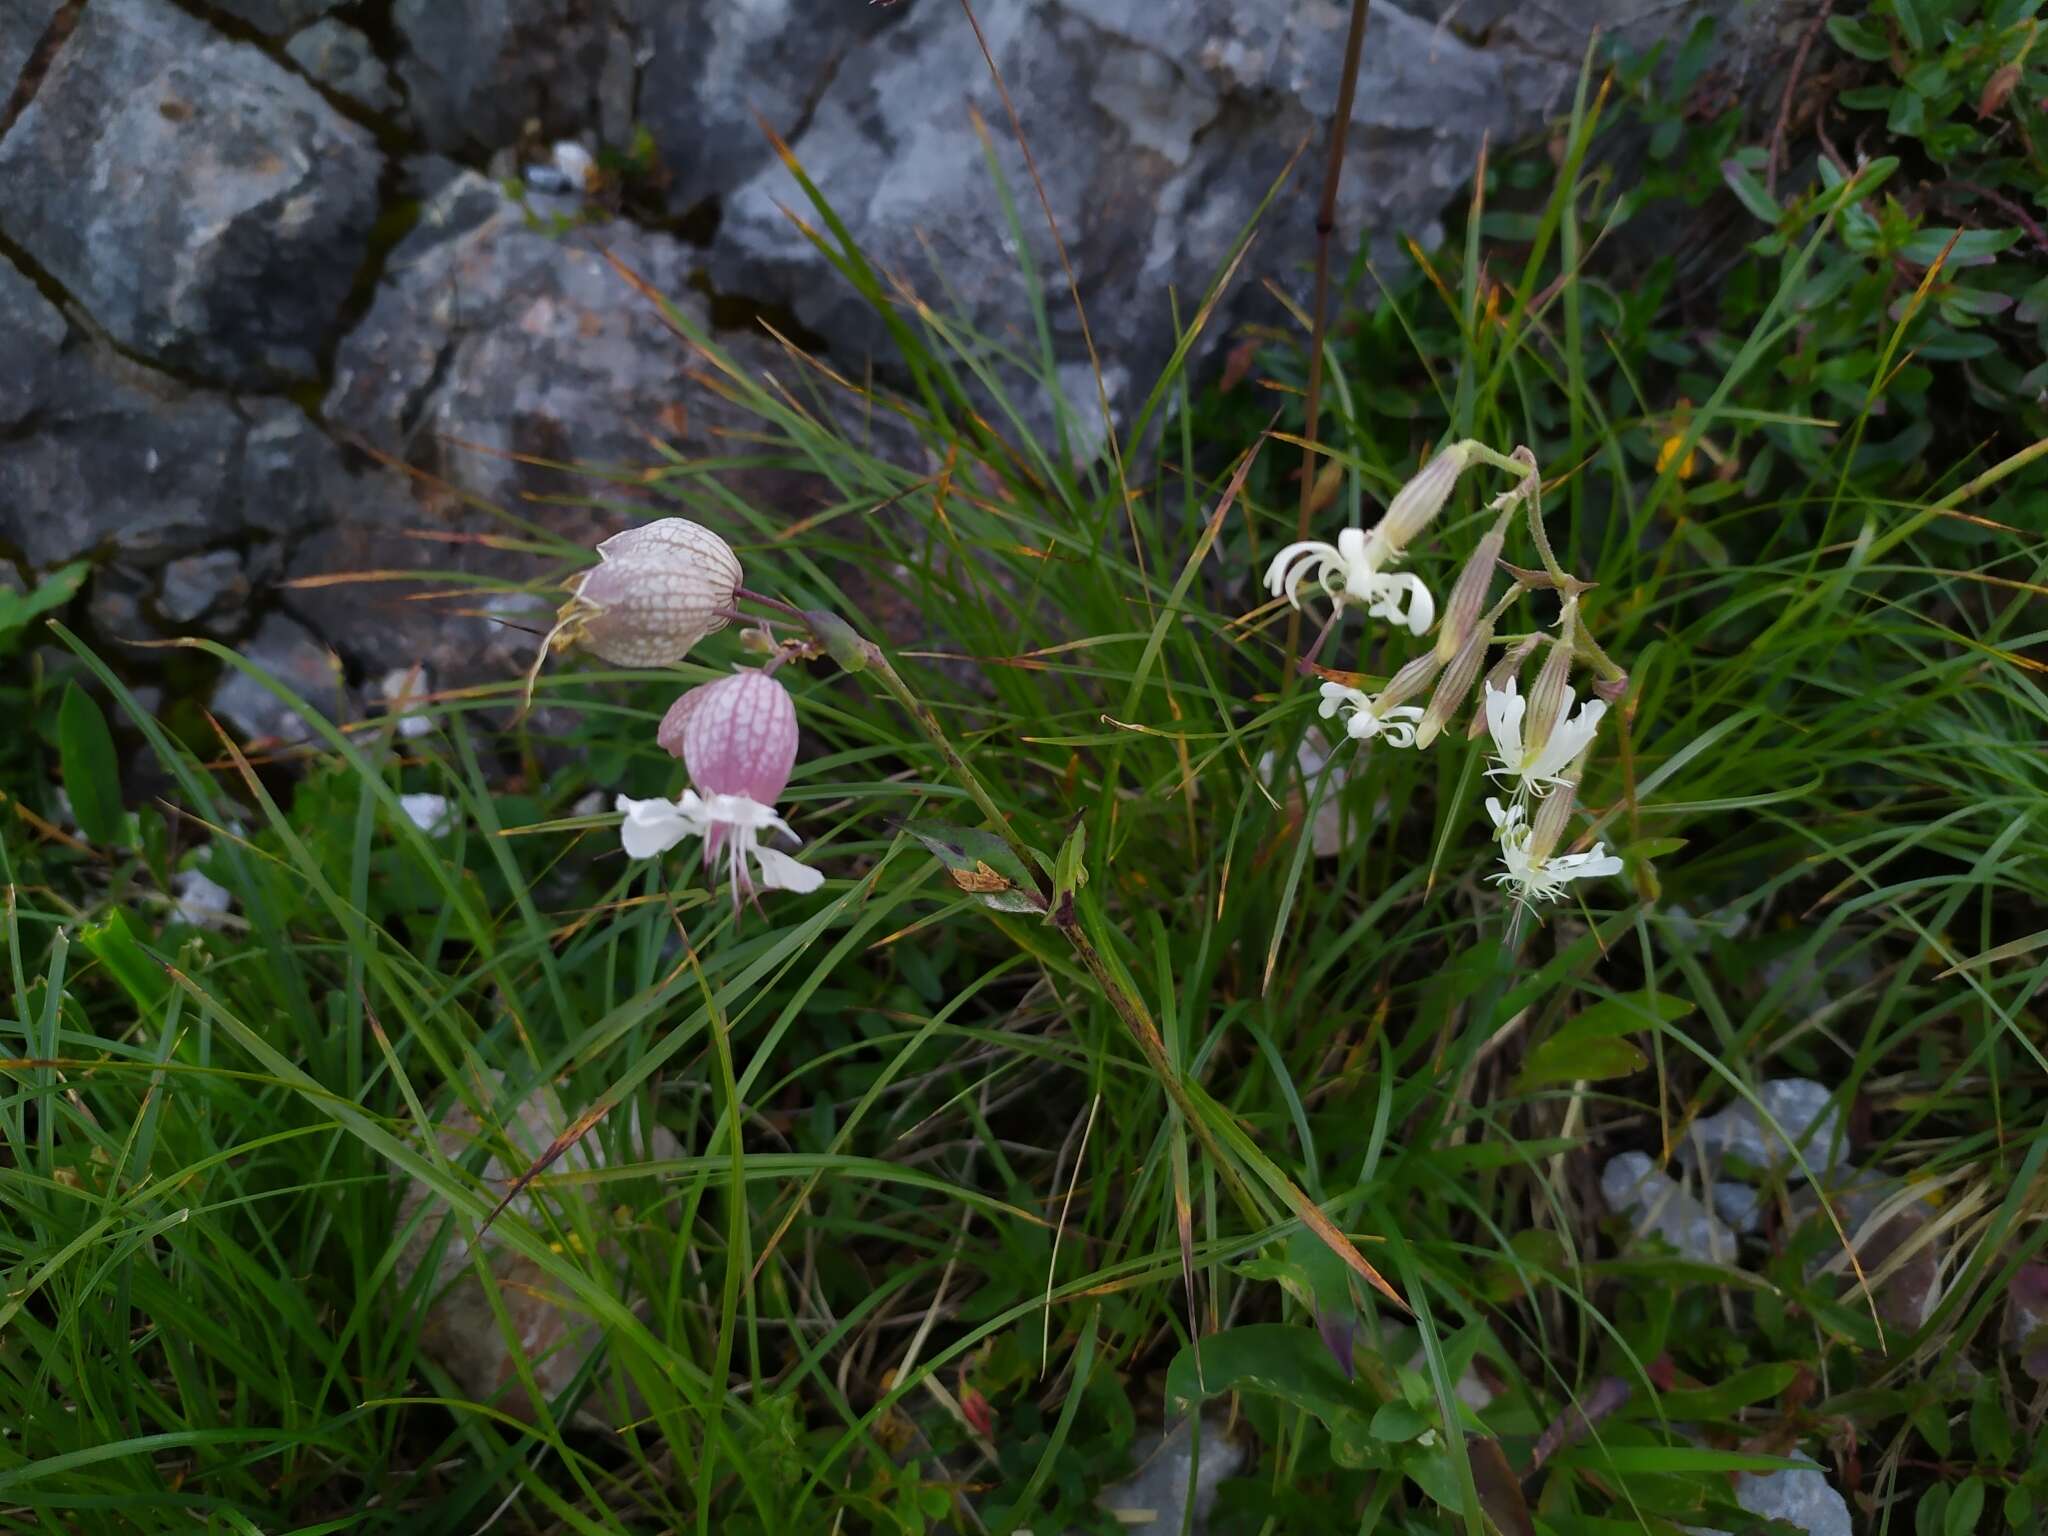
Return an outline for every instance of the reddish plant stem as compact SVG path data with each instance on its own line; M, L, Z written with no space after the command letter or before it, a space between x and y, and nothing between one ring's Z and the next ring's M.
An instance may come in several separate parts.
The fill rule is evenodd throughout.
M1296 541L1306 540L1316 479L1316 448L1326 333L1331 239L1335 229L1336 204L1371 0L1353 0L1338 96L1329 130L1327 156L1316 221L1315 285L1308 378L1306 386L1303 461ZM1290 619L1287 650L1290 655L1297 653L1299 638L1299 614Z

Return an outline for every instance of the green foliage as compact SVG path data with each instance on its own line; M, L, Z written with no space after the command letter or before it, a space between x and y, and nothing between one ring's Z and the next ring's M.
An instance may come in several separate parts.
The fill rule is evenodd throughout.
M1978 222L1917 300L1954 215L1906 194L1934 163L2033 196L2017 128L1953 135L2031 19L1904 0L1818 42L1812 64L1928 103L1851 176L1803 129L1772 159L1758 126L1702 106L1708 48L1623 77L1619 137L1589 80L1552 155L1498 165L1458 237L1334 329L1316 532L1363 522L1444 438L1535 450L1559 559L1586 581L1589 631L1630 673L1572 831L1622 850L1629 873L1521 922L1491 885L1482 747L1454 728L1427 754L1341 745L1343 773L1298 767L1315 710L1257 574L1295 531L1298 401L1301 337L1255 333L1264 391L1164 378L1113 461L1074 462L1075 423L1025 434L1051 359L903 305L819 203L811 227L903 348L904 396L875 399L798 360L771 386L672 310L693 362L760 419L726 460L677 463L654 492L733 538L756 585L800 612L840 615L790 681L807 746L784 802L826 887L738 912L689 855L630 865L584 795L678 790L652 728L677 691L743 659L731 632L666 673L557 666L517 724L518 678L433 704L427 736L327 724L289 765L167 730L108 660L61 631L8 792L47 805L60 775L91 848L10 818L0 1054L0 1505L41 1530L782 1532L1113 1529L1096 1502L1162 1412L1207 1403L1249 1454L1218 1497L1217 1532L1740 1529L1729 1480L1803 1445L1860 1508L1927 1532L2036 1521L2048 1488L2039 1391L1999 1342L2014 1275L2043 1249L2048 1082L2036 997L2048 976L2040 449L2027 393L1992 363L2024 352L2023 307L1981 308L2032 256ZM1853 1110L1857 1161L1892 1173L1944 1256L1924 1320L1884 1316L1884 1262L1857 1281L1827 1221L1796 1222L1789 1177L1738 1267L1635 1242L1592 1193L1607 1155L1675 1146L1692 1120L1787 1074L1820 1078ZM555 1395L516 1350L505 1395L477 1402L426 1338L427 1281L398 1282L406 1186L468 1241L484 1222L524 1269L487 1287L486 1337L537 1293L603 1328L602 1356ZM513 1157L513 1106L544 1087L585 1120L604 1166ZM1410 560L1441 591L1489 522L1467 484ZM732 488L733 468L810 476L804 538ZM100 700L172 809L121 806ZM1324 660L1384 678L1408 653L1355 623ZM173 894L199 847L234 907L218 928ZM420 828L401 796L450 799L446 835ZM535 559L538 587L588 556L564 546ZM1310 830L1329 804L1346 835L1319 857ZM1410 1309L1386 1303L1345 1256L1355 1248ZM475 1124L450 1150L425 1125Z

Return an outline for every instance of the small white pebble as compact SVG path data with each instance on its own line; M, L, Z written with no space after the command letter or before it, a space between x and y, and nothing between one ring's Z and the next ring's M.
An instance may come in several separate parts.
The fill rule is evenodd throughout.
M432 692L430 677L424 666L416 665L389 671L379 683L379 692L390 710L398 716L396 726L399 735L408 739L416 739L434 730L434 719L427 714L406 710L407 705Z
M443 837L452 827L452 806L447 796L429 793L400 795L400 805L409 820L423 832L432 837Z
M230 892L197 868L179 872L173 879L177 911L180 918L193 926L204 928L219 928L230 907L232 898Z

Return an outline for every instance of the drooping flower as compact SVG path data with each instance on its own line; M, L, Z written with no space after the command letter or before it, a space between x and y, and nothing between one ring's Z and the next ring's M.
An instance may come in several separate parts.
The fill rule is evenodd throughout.
M1361 690L1333 682L1324 682L1320 689L1322 701L1318 708L1319 715L1326 720L1344 711L1344 727L1351 739L1363 741L1381 738L1391 747L1402 749L1414 746L1416 726L1425 712L1420 706L1406 705L1382 706Z
M1414 575L1390 573L1410 541L1442 508L1471 457L1467 445L1457 444L1439 451L1396 495L1372 530L1344 529L1335 546L1319 541L1294 542L1280 550L1268 567L1264 584L1273 597L1285 597L1295 608L1300 606L1299 586L1311 579L1335 600L1364 602L1369 616L1407 627L1418 636L1427 631L1435 619L1435 603L1426 586Z
M1406 627L1419 636L1435 621L1435 601L1421 579L1409 573L1390 573L1384 568L1399 557L1376 528L1369 533L1353 527L1340 533L1336 547L1322 541L1305 541L1284 546L1268 567L1264 585L1273 597L1283 597L1299 609L1301 584L1312 580L1334 600L1364 602L1368 616Z
M716 860L723 849L735 902L752 894L755 885L806 893L822 884L823 875L761 841L771 831L800 842L774 809L794 766L799 734L794 705L786 689L765 670L744 670L686 692L669 709L656 734L661 747L684 761L694 785L677 801L635 801L621 795L616 804L623 813L622 840L629 857L654 857L689 836L701 836L707 861Z
M1543 795L1567 781L1561 776L1591 741L1608 706L1598 698L1587 701L1572 715L1573 691L1567 686L1547 739L1524 741L1523 727L1528 702L1518 691L1513 677L1497 688L1489 678L1484 685L1484 717L1498 753L1488 774L1511 781L1516 798Z
M667 518L623 531L596 546L601 562L581 576L545 650L581 642L606 662L629 667L664 666L681 660L698 641L725 626L744 573L731 547L714 532L684 518Z
M1570 881L1620 874L1625 866L1619 857L1605 853L1604 843L1597 843L1586 853L1560 855L1539 848L1522 803L1515 801L1504 807L1497 798L1489 797L1485 804L1500 843L1504 869L1491 878L1508 889L1515 898L1526 903L1559 899Z

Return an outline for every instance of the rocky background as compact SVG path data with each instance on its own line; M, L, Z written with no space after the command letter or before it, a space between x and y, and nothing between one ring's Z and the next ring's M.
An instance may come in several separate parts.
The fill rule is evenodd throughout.
M439 677L505 675L534 641L499 621L532 611L517 593L451 612L405 600L406 583L306 584L306 579L361 570L495 570L518 581L532 564L460 539L498 524L478 503L499 503L581 540L610 531L635 488L604 486L612 512L535 501L593 487L510 456L633 467L661 462L649 439L700 455L731 410L688 383L684 348L597 251L600 245L702 318L750 365L779 355L749 316L783 316L848 372L889 368L880 325L782 212L803 200L763 127L782 136L875 262L1000 341L1030 324L1016 241L988 172L977 112L1018 201L1030 259L1052 287L1059 269L982 46L1000 66L1066 238L1117 409L1132 408L1172 347L1171 293L1190 311L1290 156L1311 145L1267 219L1236 289L1255 302L1261 276L1303 290L1323 124L1336 97L1348 8L1322 0L982 0L977 31L949 0L10 0L0 0L0 581L23 581L79 557L96 562L81 618L101 644L187 632L222 637L323 700L384 669L423 660ZM1534 133L1566 106L1596 26L1636 48L1689 28L1703 4L1734 20L1760 59L1774 39L1739 0L1374 0L1343 190L1339 240L1411 234L1426 247L1481 151ZM630 214L581 207L564 141L632 167ZM1095 397L1070 305L1050 305L1064 388L1082 406ZM285 730L267 694L228 684L215 704L246 735Z

